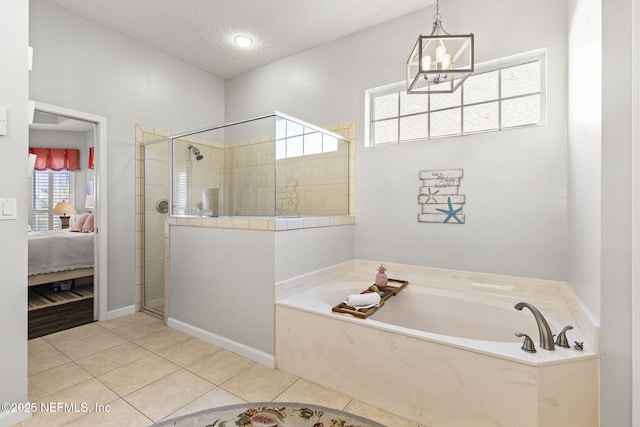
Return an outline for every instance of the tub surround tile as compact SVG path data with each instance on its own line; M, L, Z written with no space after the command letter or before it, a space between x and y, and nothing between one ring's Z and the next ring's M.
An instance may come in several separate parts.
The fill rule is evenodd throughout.
M499 304L504 308L510 310L516 303L523 301L531 303L541 311L547 320L553 332L557 334L568 324L575 327L566 333L571 344L575 341L584 342L584 351L580 354L565 351L552 353L548 357L542 356L540 352L534 357L529 357L518 350L505 349L505 356L538 363L544 363L576 357L591 357L597 353L597 337L599 333L599 325L586 309L569 284L565 282L434 268L366 260L353 260L350 265L351 270L346 272L340 277L322 280L323 270L312 272L305 275L276 283L276 302L304 306L303 300L315 301L317 297L301 295L296 299L296 292L304 292L323 283L337 289L344 288L346 283L352 283L355 291L359 285L363 289L373 282L378 266L383 263L388 270L387 275L391 278L409 280L411 289L423 288L434 294L447 296L492 305ZM336 295L336 301L330 305L326 304L315 304L310 309L326 311L340 301L340 296ZM534 319L531 313L525 308L521 314L523 318ZM537 333L532 337L537 344Z
M380 261L355 260L346 267L352 269L338 278L327 275L327 269L278 283L276 310L276 349L278 367L282 369L381 408L393 408L393 412L423 425L488 427L498 425L505 426L538 427L544 425L573 425L572 415L583 405L590 407L580 415L578 424L596 427L598 418L598 359L579 323L592 322L587 311L583 320L576 322L573 312L581 309L581 304L567 283L551 281L384 263L390 278L409 280L409 288L387 303L403 306L422 294L456 299L463 303L507 310L504 314L521 316L538 348L537 328L532 314L526 309L519 313L513 306L520 301L530 302L540 309L556 333L569 323L575 327L567 333L569 340L585 340L585 351L560 348L550 351L540 349L533 355L520 350L520 342L506 340L488 341L461 338L396 327L378 321L376 315L366 320L331 312L331 307L349 292L364 289L373 281ZM386 419L373 416L374 411L367 410L366 416L388 425L403 425ZM355 399L346 409L356 413ZM371 371L377 373L375 383L369 380ZM408 301L401 299L411 293L415 296ZM320 342L333 342L332 346L321 346Z
M570 364L550 366L540 372L538 380L541 392L539 396L540 406L540 416L539 425L544 426L558 425L565 426L575 425L582 426L594 425L594 420L600 419L598 394L589 395L579 391L586 390L597 390L599 385L597 360L592 359ZM572 387L566 387L569 383Z
M323 269L317 270L312 273L303 275L282 281L275 284L276 292L276 301L281 301L286 298L338 278L346 275L353 270L354 266L353 261L347 261L347 262L331 266Z
M535 368L456 349L448 346L434 343L424 343L410 337L385 335L383 331L336 319L315 316L278 306L276 312L278 364L282 369L344 393L381 408L393 408L394 412L415 422L427 425L489 427L494 425L533 427L532 420L538 417L524 413L528 408L536 408L538 395L535 385ZM320 341L335 343L325 348L316 345L316 340L308 340L309 335ZM376 373L375 382L371 381L371 371ZM280 328L285 318L287 326Z
M358 400L353 400L343 409L346 411L378 422L384 425L398 427L421 427L423 426L397 416L391 413L374 406L367 404ZM469 426L474 425L472 422Z

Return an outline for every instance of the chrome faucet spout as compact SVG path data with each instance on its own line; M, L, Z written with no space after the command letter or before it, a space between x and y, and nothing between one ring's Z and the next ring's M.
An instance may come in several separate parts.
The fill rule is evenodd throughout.
M524 302L519 303L515 305L516 310L521 310L526 306L532 313L537 323L538 328L540 336L540 347L547 350L555 350L555 347L553 339L553 335L550 328L548 323L544 317L538 309L532 305L528 303Z

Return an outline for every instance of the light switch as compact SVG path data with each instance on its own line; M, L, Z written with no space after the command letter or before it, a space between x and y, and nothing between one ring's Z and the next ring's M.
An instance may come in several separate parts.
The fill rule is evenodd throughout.
M13 219L13 220L17 219L17 199L13 198L0 198L0 207L1 205L0 214L0 220L9 220Z

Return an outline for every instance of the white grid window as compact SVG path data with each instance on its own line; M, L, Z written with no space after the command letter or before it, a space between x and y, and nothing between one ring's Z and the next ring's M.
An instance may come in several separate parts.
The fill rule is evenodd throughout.
M545 53L539 51L475 67L477 72L466 80L459 89L452 93L438 94L407 94L404 82L368 91L370 127L368 146L463 135L539 125L543 123L544 69Z
M337 138L319 131L302 125L293 121L279 118L276 122L275 156L277 160L288 158L318 154L335 151L338 151L338 142ZM380 103L381 107L381 112L388 108L384 106L384 97L381 97Z
M66 170L59 171L47 170L41 171L33 170L32 189L31 229L35 231L61 229L61 223L59 217L53 214L53 210L56 204L63 201L68 201L75 204L71 197L73 193L72 184L73 173Z

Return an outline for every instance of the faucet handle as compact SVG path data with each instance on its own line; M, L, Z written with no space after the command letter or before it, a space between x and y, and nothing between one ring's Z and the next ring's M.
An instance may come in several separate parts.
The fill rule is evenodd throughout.
M515 336L520 337L524 337L524 341L522 346L521 349L526 352L534 353L537 352L535 348L534 342L532 340L529 336L523 333L519 332L518 331L515 335Z
M555 344L558 346L566 348L570 348L570 346L567 339L566 334L567 331L573 329L573 326L566 326L558 335Z

